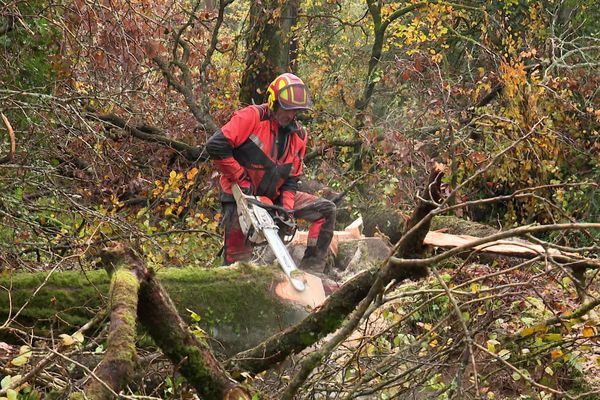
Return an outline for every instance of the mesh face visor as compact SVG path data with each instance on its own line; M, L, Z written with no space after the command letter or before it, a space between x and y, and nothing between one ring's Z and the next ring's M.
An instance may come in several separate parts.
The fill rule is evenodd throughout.
M280 107L284 110L308 110L312 108L312 103L304 85L300 83L293 83L288 85L287 85L280 89L277 97Z

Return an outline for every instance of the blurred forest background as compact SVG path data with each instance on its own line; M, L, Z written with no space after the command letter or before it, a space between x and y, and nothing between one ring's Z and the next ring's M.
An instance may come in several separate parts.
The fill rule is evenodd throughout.
M418 1L274 0L251 1L231 0L76 0L70 1L0 0L0 158L0 263L2 308L10 307L12 275L93 270L95 248L116 241L132 241L143 252L148 268L220 266L219 202L215 171L207 160L204 143L242 105L264 102L266 87L277 74L291 70L306 82L316 106L299 117L310 133L304 183L319 195L348 190L340 209L339 228L378 209L393 215L410 215L434 161L448 166L442 187L445 200L435 212L489 225L492 232L531 226L550 226L528 239L587 259L589 268L575 277L571 268L543 255L524 263L501 260L486 262L450 256L433 265L429 277L385 293L355 332L359 345L338 348L323 357L295 395L299 398L366 398L596 399L600 397L596 267L600 236L596 225L600 211L600 8L595 0ZM64 393L76 386L56 364L43 375L1 395L35 400L51 389ZM19 324L15 309L0 320L0 337L25 346L22 354L41 354L35 333ZM192 398L193 391L174 375L175 366L151 389L138 388L130 394L162 398ZM28 356L0 367L5 383L33 368ZM276 393L290 378L283 375L274 386L259 378L265 392ZM384 321L375 330L369 316ZM52 386L52 376L63 376Z

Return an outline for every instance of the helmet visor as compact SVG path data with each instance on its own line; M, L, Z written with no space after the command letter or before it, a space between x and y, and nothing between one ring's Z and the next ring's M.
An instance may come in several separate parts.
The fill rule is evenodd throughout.
M303 84L297 83L299 84L292 84L285 86L279 90L278 97L278 101L281 108L285 110L308 110L312 108L312 103L309 97L305 87Z

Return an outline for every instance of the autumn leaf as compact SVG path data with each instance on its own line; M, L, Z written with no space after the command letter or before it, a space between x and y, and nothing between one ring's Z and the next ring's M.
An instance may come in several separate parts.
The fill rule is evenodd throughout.
M556 359L562 357L563 355L563 353L561 349L555 349L550 352L550 355L552 359Z
M22 355L19 356L11 360L10 363L14 366L15 366L19 367L24 365L28 362L29 358L29 357Z
M586 338L593 337L595 334L595 332L593 327L589 326L585 326L582 332L583 337L588 337Z
M75 343L75 339L70 335L66 334L60 334L59 337L62 341L63 345L68 346L70 346Z

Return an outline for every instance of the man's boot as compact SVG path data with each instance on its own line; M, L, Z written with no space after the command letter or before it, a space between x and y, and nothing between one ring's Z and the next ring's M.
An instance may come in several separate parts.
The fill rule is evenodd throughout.
M327 266L329 254L329 246L333 233L321 232L316 242L316 245L310 246L308 245L298 268L318 273L324 273Z
M327 257L327 253L325 252L318 251L316 245L307 247L303 257L298 267L303 270L306 270L312 272L323 273L326 265Z

